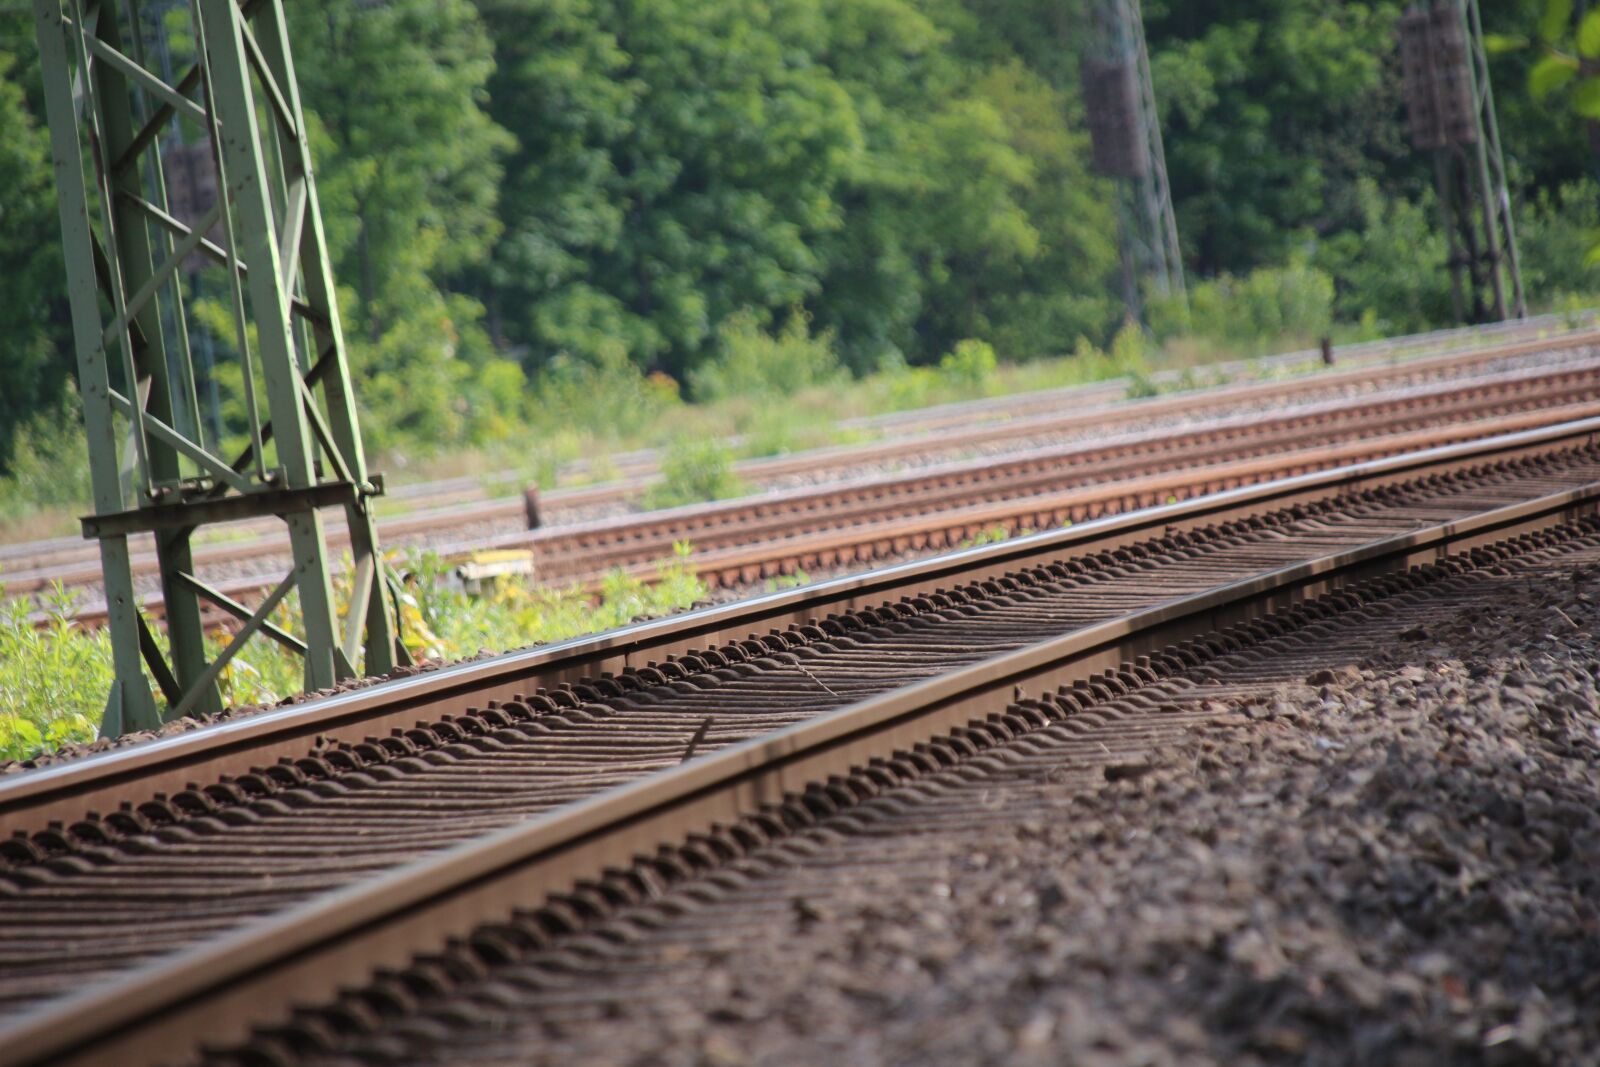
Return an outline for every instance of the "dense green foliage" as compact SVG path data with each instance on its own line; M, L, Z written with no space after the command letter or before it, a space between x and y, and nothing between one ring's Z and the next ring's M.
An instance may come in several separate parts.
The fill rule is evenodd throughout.
M677 374L713 354L719 323L738 313L771 323L804 308L858 369L891 352L927 355L979 331L1014 337L1030 351L1050 351L1056 338L1101 329L1109 312L1103 289L1112 254L1110 229L1083 169L1083 137L1063 123L1063 95L1014 57L993 63L964 53L985 38L972 16L954 3L914 4L904 0L771 0L711 5L699 0L528 0L485 7L501 61L490 86L490 114L517 138L501 199L506 232L482 276L497 335L534 359L552 350L588 355L620 343L638 362Z
M47 133L26 98L23 86L36 79L36 53L31 50L7 50L21 21L11 15L0 17L0 83L0 278L0 432L0 470L5 469L19 430L47 410L53 416L68 375L71 353L59 316L57 293L63 288L60 243Z
M1087 173L1087 131L1076 76L1086 0L396 0L383 4L306 0L288 6L350 346L371 443L390 455L535 438L546 456L577 448L563 414L581 411L591 433L615 438L681 399L748 400L739 431L784 448L786 396L881 367L909 403L944 359L943 381L977 367L1107 347L1121 326L1110 184ZM1394 45L1401 0L1145 0L1147 26L1193 306L1151 308L1158 338L1190 333L1245 350L1333 330L1368 335L1444 325L1450 308L1429 163L1406 145ZM1584 120L1597 112L1600 21L1579 21L1567 0L1516 0L1486 7L1530 295L1545 307L1595 291L1597 274L1583 259L1600 221L1600 187ZM0 469L33 479L73 442L72 424L59 413L71 366L51 179L30 28L17 11L0 16L0 353Z
M1281 0L1153 0L1145 5L1153 51L1152 64L1167 133L1168 157L1180 228L1192 265L1205 275L1280 263L1313 237L1347 229L1362 222L1357 192L1361 179L1381 174L1409 152L1400 137L1398 82L1391 59L1401 3L1285 2Z
M464 270L484 259L501 229L497 209L501 157L513 142L484 112L484 87L495 60L486 30L469 0L392 0L380 5L354 5L344 0L309 0L292 5L297 67L304 98L318 120L312 148L319 172L319 191L334 261L351 358L360 375L368 441L380 449L416 442L465 440L485 431L518 402L500 385L505 373L480 325L482 306L449 283Z

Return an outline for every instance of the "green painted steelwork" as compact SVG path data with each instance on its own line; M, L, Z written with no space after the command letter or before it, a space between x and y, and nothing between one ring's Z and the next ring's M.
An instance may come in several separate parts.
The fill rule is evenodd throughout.
M258 633L304 654L306 688L324 688L352 674L358 661L368 673L385 672L403 661L370 505L383 483L367 470L281 0L34 0L94 492L94 514L84 520L85 536L99 538L117 680L108 701L103 734L156 727L162 720L152 681L173 715L220 711L217 679L234 654ZM270 598L252 610L220 594L193 575L191 539L202 525L262 513L280 515L289 530L293 564ZM170 648L166 656L138 610L127 538L147 530L156 539ZM342 506L353 558L348 616L338 619L321 510ZM212 353L230 346L244 410L229 412L243 447L230 462L220 436ZM204 373L196 374L190 343L203 267L210 306L226 308L227 330L196 345L208 354ZM240 620L235 636L215 656L208 651L202 611L206 606ZM298 594L304 638L273 624L268 615L292 591ZM183 153L188 179L178 197L164 161Z
M1498 317L1502 320L1527 317L1513 214L1478 0L1460 0L1461 16L1468 39L1470 55L1469 72L1475 116L1480 128L1475 151L1479 195L1487 241L1488 269Z
M1483 322L1527 316L1512 209L1478 0L1432 0L1412 5L1402 17L1400 27L1403 85L1413 146L1434 153L1435 175L1442 227L1448 239L1454 313L1458 322Z
M1186 300L1185 277L1139 0L1096 0L1092 7L1092 33L1086 35L1085 70L1114 71L1123 81L1120 94L1085 92L1088 107L1102 106L1106 114L1090 115L1091 129L1098 140L1113 147L1104 160L1112 165L1096 168L1115 181L1120 241L1120 258L1124 300L1131 318L1141 319L1145 291Z

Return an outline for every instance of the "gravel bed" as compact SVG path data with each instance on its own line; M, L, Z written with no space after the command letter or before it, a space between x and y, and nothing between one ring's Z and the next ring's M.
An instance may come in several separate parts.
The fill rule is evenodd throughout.
M1397 599L1325 626L1313 641L1197 676L1173 698L1208 714L1164 729L1153 713L1145 750L1061 763L988 764L895 792L899 808L948 812L944 822L837 820L807 834L802 863L673 893L632 922L625 915L469 987L472 999L327 1062L688 1065L913 1064L1600 1064L1600 640L1600 552L1592 538L1581 552L1460 583L1453 592L1406 604ZM502 1007L537 1001L537 1014Z

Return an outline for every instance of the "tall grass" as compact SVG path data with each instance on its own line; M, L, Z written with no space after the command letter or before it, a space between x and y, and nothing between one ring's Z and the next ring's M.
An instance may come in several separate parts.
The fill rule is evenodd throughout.
M679 545L674 559L660 565L658 579L650 584L617 571L605 579L597 596L576 587L555 590L515 578L501 581L491 596L470 596L452 580L450 565L433 553L415 553L398 567L407 575L401 600L402 633L412 656L427 660L449 660L561 640L622 625L634 619L685 609L705 595L706 587L695 575L688 545ZM20 760L68 742L93 741L114 674L108 633L86 632L72 618L75 597L58 589L45 600L45 625L36 625L25 600L0 603L0 758ZM257 639L247 645L222 673L219 683L225 706L274 703L301 691L300 658L269 640ZM298 613L291 599L279 608L273 620L292 632L300 632ZM212 640L213 655L226 638L220 634Z

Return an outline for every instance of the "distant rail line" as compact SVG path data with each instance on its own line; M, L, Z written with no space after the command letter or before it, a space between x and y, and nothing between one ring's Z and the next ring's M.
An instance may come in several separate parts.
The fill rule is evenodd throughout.
M740 476L754 486L781 486L799 479L817 482L884 471L909 462L1028 447L1029 442L1087 435L1126 433L1272 405L1289 405L1380 389L1400 389L1488 372L1499 364L1541 356L1579 360L1600 343L1600 331L1582 330L1551 337L1525 337L1532 324L1510 334L1511 341L1484 348L1364 365L1281 381L1261 382L1123 403L1124 382L969 402L857 421L895 434L880 442L744 461L737 466ZM475 501L460 499L468 488L458 480L394 492L418 505L416 513L384 519L381 532L390 543L437 541L455 531L497 529L506 532L525 523L525 503L521 496ZM0 546L0 576L10 597L40 595L57 583L69 589L93 589L100 580L96 545L73 537ZM556 489L545 494L541 510L553 524L565 524L597 510L626 508L658 481L655 453L640 453L622 458L620 480L584 487ZM204 570L236 570L255 561L265 570L287 551L276 523L239 524L236 540L197 546L196 563ZM135 544L135 573L153 577L156 567L154 550ZM1398 341L1372 347L1368 360L1407 351ZM330 529L332 543L341 544L342 530L336 522ZM1263 362L1293 367L1291 356ZM442 506L427 506L430 500L450 501Z
M647 579L680 541L693 545L696 571L713 587L737 586L801 571L876 563L905 553L944 549L978 538L1042 529L1289 475L1440 444L1520 430L1591 414L1600 391L1600 360L1591 337L1572 337L1552 348L1570 357L1557 365L1496 370L1495 362L1526 353L1523 346L1440 359L1376 374L1351 372L1016 420L942 435L941 446L960 455L1003 442L1031 442L1093 429L1068 441L924 466L900 473L805 485L720 502L486 534L484 524L523 504L487 504L409 522L403 529L429 531L435 549L459 560L485 548L529 550L540 582L594 586L614 569ZM928 445L894 440L858 449L761 461L768 477L888 465ZM99 574L93 565L75 564L9 577L13 593L51 581L90 583ZM264 574L215 579L228 595L245 602L257 598L277 580ZM562 495L570 507L624 499L641 486L609 485ZM203 549L196 562L248 559L257 548L243 545ZM104 607L89 603L77 615L85 626L102 624ZM453 541L448 531L463 523L473 533ZM151 596L145 610L159 615L160 598Z

